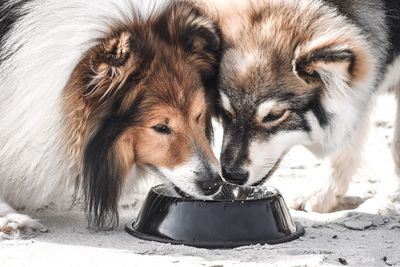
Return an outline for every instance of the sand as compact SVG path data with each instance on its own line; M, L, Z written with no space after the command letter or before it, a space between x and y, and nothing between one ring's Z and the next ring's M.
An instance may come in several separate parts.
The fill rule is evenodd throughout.
M132 237L125 232L123 225L136 216L141 201L132 201L135 205L122 211L120 227L113 231L105 232L93 232L87 229L84 216L78 206L64 212L51 208L41 211L40 218L50 231L30 239L0 241L0 266L155 266L307 266L400 266L400 215L396 213L383 215L361 212L357 210L348 210L327 214L322 214L291 211L294 218L303 224L306 230L305 236L293 242L277 245L258 245L227 250L210 250L144 241ZM366 162L354 180L348 193L349 199L354 204L374 195L384 176L393 168L389 150L393 128L395 106L392 97L379 97L378 107L373 117L370 136L365 151ZM295 148L285 159L282 166L270 182L274 186L279 188L288 202L300 194L305 194L326 182L327 166L325 162L316 160L312 155L302 148Z

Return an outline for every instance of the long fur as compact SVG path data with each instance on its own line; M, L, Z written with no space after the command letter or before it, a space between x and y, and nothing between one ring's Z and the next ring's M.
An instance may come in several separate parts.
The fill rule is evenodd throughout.
M13 199L13 205L20 206L30 203L29 207L34 209L42 206L50 196L46 195L25 194L22 192L37 192L41 190L55 196L63 195L66 188L70 187L68 183L77 175L76 170L65 167L71 165L60 150L63 146L62 129L62 119L59 100L72 71L79 61L83 52L88 50L96 39L102 38L108 30L111 22L129 17L134 4L127 1L101 1L94 4L84 1L68 1L62 3L58 1L45 1L41 3L34 1L25 1L14 14L28 14L19 18L17 25L8 33L1 50L0 81L0 140L3 145L0 150L0 175L2 179L2 195L8 199ZM150 11L160 5L165 5L167 1L154 1L152 6L149 1L137 1L135 9L144 16L148 15ZM22 179L27 181L17 186L12 184ZM9 186L17 190L6 190Z
M139 1L117 0L84 1L30 0L7 0L0 3L0 144L0 202L5 208L0 205L0 214L16 213L16 209L35 210L52 202L70 201L75 190L83 195L90 224L97 228L104 229L118 225L118 203L125 181L136 177L129 177L137 165L164 178L190 194L203 194L200 184L205 180L213 179L220 182L215 160L206 137L210 135L210 115L205 97L207 88L214 83L220 45L218 30L213 21L197 8L188 2L164 0ZM171 130L163 132L159 125L168 126L170 114L180 128L173 131L180 139L165 149L166 135L171 134ZM184 127L194 135L187 134L181 137ZM165 152L156 154L151 151L156 148ZM166 111L156 113L159 108ZM175 114L186 114L179 117Z
M400 5L398 1L388 0L373 1L305 0L252 0L248 1L232 1L227 6L220 0L216 6L225 46L220 68L219 89L221 93L220 112L225 129L221 160L223 174L228 181L249 185L263 183L270 177L284 155L295 145L304 145L317 156L331 158L333 171L328 186L299 205L310 210L327 212L332 209L346 192L350 181L358 166L372 99L378 89L398 91L400 82L399 67L400 45ZM394 185L395 194L400 195L400 186ZM398 159L398 151L394 151L394 159ZM234 20L228 13L237 14Z

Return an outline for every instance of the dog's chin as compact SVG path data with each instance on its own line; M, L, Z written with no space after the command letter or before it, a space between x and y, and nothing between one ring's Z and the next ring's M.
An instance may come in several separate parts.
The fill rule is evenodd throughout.
M278 168L280 164L282 159L278 159L274 165L266 175L260 180L250 185L253 186L261 186L270 179L275 172Z
M198 190L197 191L194 187L188 186L190 188L185 188L181 186L176 185L172 180L167 178L167 177L164 173L160 172L159 168L153 165L148 165L147 167L147 171L156 177L160 179L174 191L179 197L189 199L211 200L214 196L218 194L220 190L214 194L210 195L207 195Z

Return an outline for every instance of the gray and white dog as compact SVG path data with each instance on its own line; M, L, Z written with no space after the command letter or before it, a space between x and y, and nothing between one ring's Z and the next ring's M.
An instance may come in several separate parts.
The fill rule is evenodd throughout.
M281 159L294 145L303 145L318 156L331 157L332 171L328 185L317 193L297 204L307 210L322 212L331 211L346 192L352 177L359 165L360 155L368 120L368 113L374 94L380 90L391 90L400 97L400 2L396 0L259 0L241 1L229 1L229 8L220 6L220 25L225 43L220 72L221 116L225 130L221 158L223 175L229 182L247 185L259 185L266 181L278 166ZM399 108L393 145L400 143L400 112ZM393 148L393 156L398 172L400 169L400 152ZM400 192L398 184L393 187L393 196L400 197Z

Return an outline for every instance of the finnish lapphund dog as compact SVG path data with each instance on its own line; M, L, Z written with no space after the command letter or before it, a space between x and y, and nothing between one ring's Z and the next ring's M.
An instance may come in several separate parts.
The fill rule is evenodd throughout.
M221 181L218 162L213 154L209 141L211 133L211 111L207 95L211 94L217 71L220 40L216 23L193 4L184 1L162 0L103 0L93 1L71 0L4 0L0 6L0 233L10 235L45 230L42 224L21 213L30 212L54 202L64 201L74 195L84 201L90 226L99 229L113 228L118 222L118 201L125 184L150 173L168 181L187 194L198 197L214 195Z
M224 130L221 164L223 177L230 182L243 185L258 185L264 183L272 174L285 154L295 145L303 145L319 157L330 157L332 170L329 182L318 192L295 203L295 207L318 212L329 212L337 205L348 189L350 181L358 166L372 99L378 90L390 90L400 98L400 1L392 0L231 0L228 5L219 5L219 22L224 44L222 50L221 63L219 71L220 109ZM392 149L398 178L400 171L400 106L397 114L395 134ZM400 202L400 177L387 195L386 200Z

